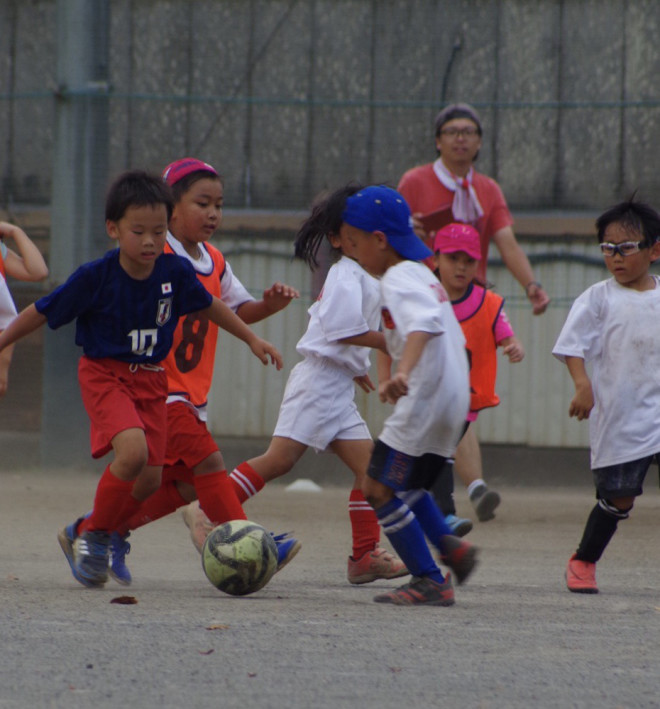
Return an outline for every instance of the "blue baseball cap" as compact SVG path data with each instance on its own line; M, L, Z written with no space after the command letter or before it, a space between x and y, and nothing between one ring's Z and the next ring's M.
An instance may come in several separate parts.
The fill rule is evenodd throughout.
M356 228L369 232L379 231L384 233L390 246L403 258L415 261L421 261L433 255L431 251L413 231L410 208L403 197L394 189L382 185L366 187L348 198L342 216L342 221Z

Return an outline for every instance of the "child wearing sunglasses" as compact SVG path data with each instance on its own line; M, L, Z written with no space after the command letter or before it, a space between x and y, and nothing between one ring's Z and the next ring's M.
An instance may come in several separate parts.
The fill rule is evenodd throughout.
M595 575L596 565L614 534L620 520L627 519L637 496L641 495L643 482L653 459L660 459L660 278L650 273L650 265L660 257L660 215L648 205L630 200L610 208L596 220L597 235L607 268L614 277L593 285L575 300L552 353L566 365L576 387L568 414L580 420L589 419L592 469L597 501L588 518L580 544L568 562L565 579L570 592L598 594ZM586 372L589 363L592 375Z

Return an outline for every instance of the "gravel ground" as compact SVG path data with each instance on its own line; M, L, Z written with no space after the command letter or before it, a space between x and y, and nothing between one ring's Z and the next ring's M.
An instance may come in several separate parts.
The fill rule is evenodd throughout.
M374 604L372 595L397 584L383 581L354 588L345 579L350 540L347 506L348 489L324 485L320 492L288 491L285 484L274 484L245 506L249 517L274 531L294 530L304 545L298 557L257 594L242 598L225 597L208 584L179 514L134 532L128 561L135 580L129 589L110 581L104 589L87 590L73 580L56 540L56 530L90 507L97 479L94 474L69 471L1 472L0 612L0 708L157 707L288 708L389 707L509 708L526 707L660 707L660 517L660 495L656 486L648 490L611 544L598 568L599 596L567 593L563 578L565 563L577 544L594 497L591 487L500 487L503 502L494 521L475 525L468 539L480 547L480 566L465 586L458 587L456 605L449 608L400 608ZM125 594L138 601L130 606L110 602ZM470 514L462 492L458 493L459 512Z

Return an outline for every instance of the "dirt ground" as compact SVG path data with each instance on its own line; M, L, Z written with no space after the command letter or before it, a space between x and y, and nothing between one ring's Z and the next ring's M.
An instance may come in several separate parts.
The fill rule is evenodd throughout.
M466 585L458 588L456 605L449 608L400 608L374 604L373 594L397 584L385 581L358 587L346 583L346 558L351 548L346 488L323 486L320 492L290 492L283 483L270 486L245 506L249 517L276 532L293 530L304 544L298 557L257 594L239 599L222 595L207 582L179 514L134 532L128 561L135 580L129 589L110 581L104 589L87 590L74 581L56 540L56 530L90 507L98 476L90 473L34 470L24 473L0 472L0 586L2 657L0 664L0 708L148 707L301 708L440 706L461 709L536 707L660 707L660 497L655 474L629 521L623 523L598 567L599 595L571 595L564 587L563 572L568 556L574 551L593 500L592 487L501 487L503 502L494 521L476 525L468 539L480 548L481 564ZM460 513L471 513L462 490L456 495ZM133 606L110 603L125 594L138 600Z

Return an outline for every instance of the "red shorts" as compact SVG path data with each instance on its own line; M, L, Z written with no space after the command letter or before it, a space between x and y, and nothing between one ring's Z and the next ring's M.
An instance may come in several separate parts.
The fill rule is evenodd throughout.
M170 466L165 464L162 472L161 487L168 483L179 481L187 483L194 487L194 473L191 469L182 464Z
M164 370L126 363L107 358L93 359L84 356L79 360L78 373L82 399L90 420L91 446L93 458L100 458L112 449L112 440L118 433L131 428L139 428L144 431L148 449L148 465L162 466L165 455L167 432L167 377Z
M191 405L181 401L177 401L167 405L167 442L165 460L165 466L175 466L182 465L191 470L208 457L219 450L217 445L207 428L205 422L199 419Z

